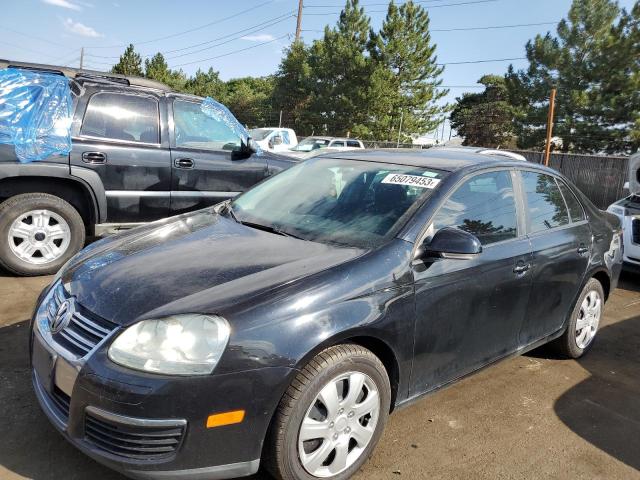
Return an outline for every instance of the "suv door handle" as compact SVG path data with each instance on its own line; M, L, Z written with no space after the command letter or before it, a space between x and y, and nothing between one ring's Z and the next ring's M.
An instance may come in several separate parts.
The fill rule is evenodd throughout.
M107 155L102 152L88 151L90 152L82 152L82 161L86 163L93 164L105 164L107 160Z
M514 267L513 272L517 274L522 274L526 272L530 269L531 265L529 264L521 264Z
M174 165L178 168L186 169L190 169L194 168L195 164L194 160L191 158L179 158L174 161Z
M589 252L589 248L587 247L583 244L582 244L578 247L577 252L580 255L584 255L584 254Z

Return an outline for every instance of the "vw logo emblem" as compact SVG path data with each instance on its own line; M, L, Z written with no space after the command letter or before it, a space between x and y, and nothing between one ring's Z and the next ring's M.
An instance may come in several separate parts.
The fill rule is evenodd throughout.
M66 299L59 307L50 323L50 327L52 334L56 334L65 328L70 322L72 317L75 312L75 307L72 299Z

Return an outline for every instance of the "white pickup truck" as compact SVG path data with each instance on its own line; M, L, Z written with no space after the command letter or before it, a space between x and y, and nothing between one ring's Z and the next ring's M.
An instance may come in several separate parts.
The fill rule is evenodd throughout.
M298 141L295 131L289 128L270 127L268 128L258 128L250 130L251 138L264 150L275 152L284 152L298 145Z

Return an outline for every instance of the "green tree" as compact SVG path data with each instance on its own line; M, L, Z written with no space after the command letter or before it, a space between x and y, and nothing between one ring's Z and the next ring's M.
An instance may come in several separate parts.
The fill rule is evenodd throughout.
M133 44L130 44L119 58L119 62L112 67L112 73L116 73L121 74L135 76L143 76L141 56L137 53L135 51Z
M609 152L628 152L638 148L638 140L632 141L633 126L638 120L638 72L639 44L629 37L637 30L638 4L630 15L621 11L613 0L574 0L567 17L558 24L556 37L549 34L537 36L525 46L529 65L527 70L508 74L508 83L512 89L515 104L525 107L525 114L518 124L519 143L521 147L539 149L544 146L549 93L552 88L557 88L556 112L554 137L560 137L562 150L588 153Z
M278 121L278 112L273 108L272 101L274 86L274 78L270 76L268 77L247 77L229 80L225 86L226 93L221 102L225 104L241 123L248 126L249 128L275 125Z
M324 132L336 135L348 135L355 125L367 124L369 101L368 88L372 63L366 54L369 41L370 20L359 5L358 0L348 0L340 15L337 25L333 28L325 27L324 36L321 40L317 40L311 45L309 58L311 99L309 112L305 121L312 125L315 132Z
M403 131L412 134L424 134L435 129L448 109L440 101L448 94L448 90L440 88L444 67L437 65L436 44L431 41L429 15L424 8L410 0L398 7L392 0L389 4L387 14L379 34L371 33L370 53L377 66L382 66L386 71L373 73L374 89L376 121L373 127L376 136L380 138L391 138L398 131L400 118L402 117Z
M150 59L146 59L144 63L145 65L145 77L159 81L178 91L183 90L186 82L186 77L182 71L174 71L170 69L164 57L161 53L157 53Z
M500 148L511 147L515 145L515 121L518 115L518 109L511 104L507 82L504 76L492 75L485 75L477 82L485 86L485 90L480 93L466 93L461 97L456 99L456 104L450 115L451 125L464 139L464 145L478 146L494 148Z
M309 50L302 41L296 41L287 49L274 78L273 103L276 110L283 112L283 125L295 129L298 134L312 134L314 130L307 114L311 100L310 86L311 70L309 63Z
M219 73L211 68L206 73L199 69L194 76L187 79L184 86L184 92L203 97L211 97L218 101L223 102L226 94L226 87L224 82L219 77Z

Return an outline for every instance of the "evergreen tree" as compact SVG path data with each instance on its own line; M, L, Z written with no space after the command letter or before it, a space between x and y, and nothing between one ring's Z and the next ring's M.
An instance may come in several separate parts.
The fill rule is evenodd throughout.
M224 82L219 77L219 73L211 68L206 73L199 69L194 76L186 80L184 87L184 92L203 97L211 97L220 102L223 102L226 94L226 87Z
M116 73L121 74L135 76L143 76L141 56L137 53L135 51L133 44L130 44L119 58L119 62L112 67L112 73Z
M173 89L179 91L183 89L186 82L186 77L182 71L172 71L169 67L164 57L161 53L157 53L150 59L145 59L145 77L159 81L167 85Z
M398 7L392 0L389 5L386 17L378 36L372 33L370 48L372 58L391 74L377 73L381 85L377 86L378 93L386 97L384 102L374 102L378 106L374 130L377 138L391 138L393 133L398 131L400 118L402 117L403 131L414 134L424 134L436 128L448 107L440 105L440 101L449 91L439 88L442 82L443 67L437 65L436 44L432 43L429 29L430 21L427 11L421 6L410 0Z
M540 149L544 146L549 93L552 87L557 88L556 112L554 137L560 137L562 150L591 153L608 152L629 152L639 145L631 139L633 125L637 120L637 102L634 113L628 102L637 100L638 82L638 42L634 46L629 37L634 30L633 15L622 14L613 0L574 0L567 18L559 23L556 37L549 34L539 35L527 44L526 49L529 66L526 71L508 74L508 84L512 87L515 104L526 108L526 113L518 126L520 147Z
M369 40L370 20L364 13L364 9L359 6L358 0L348 0L340 15L337 25L333 28L325 27L323 39L314 42L310 50L309 65L311 74L309 83L311 92L310 111L311 115L307 116L307 122L313 125L316 133L322 131L335 135L349 135L354 125L366 124L368 119L368 88L371 70L371 61L365 54Z
M245 78L232 79L227 82L225 87L226 93L221 102L225 104L238 120L241 123L251 128L255 127L270 126L278 121L277 114L272 105L272 100L274 85L274 81L273 77L243 77Z
M274 79L273 104L277 111L283 111L283 119L285 126L295 129L298 134L312 134L313 130L312 124L306 114L311 100L310 87L311 70L309 64L309 50L302 41L296 41L286 50Z
M509 93L505 77L494 75L485 75L477 82L485 86L485 90L480 93L466 93L460 98L456 99L456 104L450 116L451 125L464 139L464 145L479 146L493 148L505 148L513 147L515 143L515 133L514 122L518 113L516 108L510 102Z

